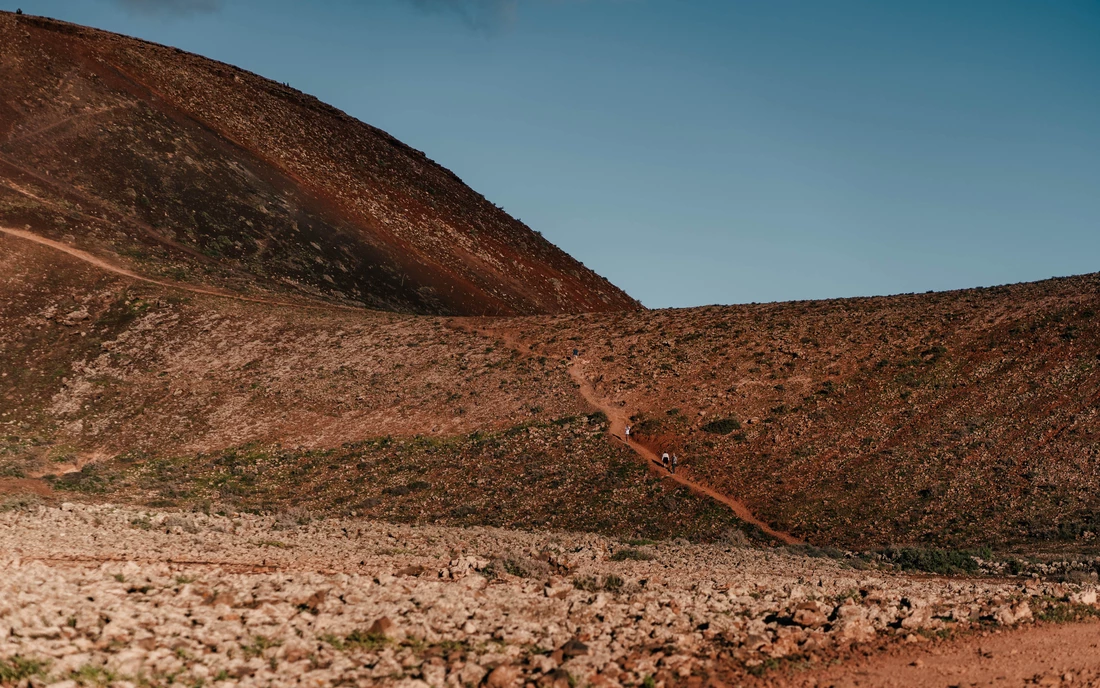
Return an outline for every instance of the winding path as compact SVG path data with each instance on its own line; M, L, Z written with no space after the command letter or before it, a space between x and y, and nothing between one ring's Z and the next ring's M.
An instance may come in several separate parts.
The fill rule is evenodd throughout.
M787 544L803 544L800 540L786 533L775 530L755 517L743 503L690 480L681 473L672 473L664 469L655 453L638 443L626 440L625 431L628 414L602 401L578 366L579 360L575 360L569 369L569 374L578 385L581 394L588 403L605 413L610 422L609 434L625 444L643 459L651 469L701 495L708 497L728 506L742 521L752 524L768 535ZM0 226L0 232L54 249L106 271L132 279L171 289L253 303L298 308L307 307L356 311L364 310L358 308L333 304L306 304L249 297L177 283L162 281L143 276L64 243L49 239L28 231ZM518 350L527 349L510 337L504 336L508 344ZM503 336L501 332L491 331L494 335Z
M171 289L180 290L198 294L223 298L244 302L296 308L315 308L344 310L361 312L367 309L324 303L299 303L250 297L174 282L163 281L143 276L64 243L49 239L28 231L0 226L0 233L16 237L54 249L106 271L135 280Z
M598 396L593 386L584 375L581 369L580 359L575 359L569 368L570 377L578 384L582 397L591 405L604 413L610 422L609 434L623 443L645 460L651 469L689 489L696 494L708 497L729 507L742 521L752 524L768 535L789 545L803 544L803 542L787 533L776 530L757 518L746 505L739 501L689 479L681 472L673 473L665 469L656 453L639 443L626 439L625 428L629 417L628 413L605 402Z
M574 358L569 367L569 375L578 386L581 396L593 407L603 412L609 420L608 434L624 444L638 455L652 471L685 487L698 495L708 497L729 507L740 520L753 525L769 536L788 545L801 545L803 541L787 533L776 530L756 517L746 505L737 500L691 480L684 475L682 467L680 473L672 473L663 467L658 456L644 445L626 439L625 428L630 414L622 409L614 407L600 398L581 370L582 359ZM514 337L511 332L473 324L472 328L480 334L502 340L505 345L526 356L533 356L531 348Z

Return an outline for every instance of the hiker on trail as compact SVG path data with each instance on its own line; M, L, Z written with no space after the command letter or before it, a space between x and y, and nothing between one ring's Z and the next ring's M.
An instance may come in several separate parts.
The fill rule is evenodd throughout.
M666 451L661 457L662 464L667 470L669 467L670 459L669 455Z
M670 472L675 473L678 463L678 459L674 452L671 458L671 467Z
M625 435L627 442L629 442L631 434L631 426L627 425L625 428Z
M579 350L575 348L573 350L573 357L575 358L579 356Z

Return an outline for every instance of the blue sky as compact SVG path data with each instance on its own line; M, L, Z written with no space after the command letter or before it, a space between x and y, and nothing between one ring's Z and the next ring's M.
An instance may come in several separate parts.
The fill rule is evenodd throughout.
M0 7L61 18L161 42L235 64L315 95L423 150L479 191L651 307L872 295L990 285L1100 271L1100 3L1095 0L897 0L326 0L0 0Z

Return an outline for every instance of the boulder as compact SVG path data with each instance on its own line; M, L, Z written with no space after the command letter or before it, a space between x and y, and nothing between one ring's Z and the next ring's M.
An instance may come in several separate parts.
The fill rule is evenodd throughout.
M508 664L502 664L497 667L491 672L486 680L486 686L489 688L512 688L519 683L521 672L519 668Z

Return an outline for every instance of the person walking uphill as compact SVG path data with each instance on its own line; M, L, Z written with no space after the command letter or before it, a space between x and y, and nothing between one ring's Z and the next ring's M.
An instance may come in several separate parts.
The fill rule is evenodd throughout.
M666 451L662 454L661 461L663 466L666 470L669 469L670 459L669 455Z
M678 465L678 459L675 453L673 453L671 459L671 464L670 472L674 474Z

